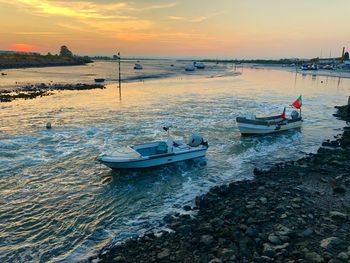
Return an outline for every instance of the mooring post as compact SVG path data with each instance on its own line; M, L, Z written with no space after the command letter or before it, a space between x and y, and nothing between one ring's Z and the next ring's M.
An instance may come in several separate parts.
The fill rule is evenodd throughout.
M120 52L118 52L118 58L119 72L119 89L121 89L121 64L120 66L121 61Z
M119 85L119 99L122 99L122 79L120 69L120 52L118 52L118 59L119 73L119 77L118 81Z

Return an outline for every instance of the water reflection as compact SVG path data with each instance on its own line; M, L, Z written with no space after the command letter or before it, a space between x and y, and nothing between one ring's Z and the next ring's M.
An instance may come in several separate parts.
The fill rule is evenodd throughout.
M342 102L347 96L350 81L331 78L322 86L309 75L299 77L293 72L264 69L244 69L243 75L235 76L229 64L227 69L218 74L210 72L209 76L203 71L195 75L122 84L122 101L118 95L117 84L111 83L105 90L75 91L62 91L50 97L0 104L0 222L4 222L0 230L0 239L3 245L0 249L0 262L64 260L68 262L110 242L113 238L120 239L162 225L162 219L167 213L179 209L199 194L203 193L213 186L235 180L251 178L254 167L266 167L277 161L299 158L306 152L315 151L323 139L333 137L335 130L344 124L332 117L334 110L333 106ZM116 172L96 163L95 157L104 151L112 150L116 147L166 138L161 128L169 124L173 126L174 137L188 136L193 132L200 132L209 142L206 166L199 162L186 162L155 169L129 172L122 171ZM301 131L292 131L264 137L241 137L235 124L235 117L252 111L258 115L268 115L281 112L284 106L290 104L299 94L303 94L304 101L303 114L305 120ZM45 130L46 121L52 122L52 131Z

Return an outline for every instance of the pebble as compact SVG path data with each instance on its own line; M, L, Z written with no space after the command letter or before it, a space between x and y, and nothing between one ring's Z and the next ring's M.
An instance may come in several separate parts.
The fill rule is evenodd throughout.
M347 261L349 258L348 254L344 252L340 252L337 256L337 258L343 261Z
M253 238L258 237L258 233L259 234L255 227L249 226L246 231L245 234L248 236Z
M336 194L344 194L346 192L346 188L342 185L338 185L340 186L336 186L333 188L333 192Z
M280 239L275 235L274 234L270 234L268 237L268 239L272 244L277 245L281 244L282 243Z
M113 262L120 263L125 262L125 258L122 256L118 256L113 259L115 261Z
M283 214L282 214L280 218L283 219L287 218L289 216L285 213Z
M210 235L203 235L200 240L200 242L207 246L210 246L214 241L213 237Z
M307 262L312 263L320 263L324 262L324 259L320 255L315 252L309 252L305 254L306 263Z
M166 258L170 255L170 250L166 248L163 248L161 252L157 254L157 259L161 259L159 260Z
M266 204L267 202L267 198L263 197L262 197L259 199L262 204Z
M302 236L306 237L310 237L314 232L311 228L307 228L302 232Z
M345 220L347 219L347 215L343 213L336 211L331 211L330 214L331 218L335 220Z
M293 232L292 230L285 226L281 224L277 224L275 228L277 229L277 235L282 236L288 236L292 234Z
M222 261L220 259L216 258L213 259L208 262L211 263L221 263Z
M331 237L321 240L320 245L323 248L328 250L334 247L343 243L343 241L337 237Z

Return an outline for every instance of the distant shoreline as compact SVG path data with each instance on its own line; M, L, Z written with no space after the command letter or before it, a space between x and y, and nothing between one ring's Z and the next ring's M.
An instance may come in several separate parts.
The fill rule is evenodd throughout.
M295 67L286 67L279 64L253 64L255 63L249 64L248 63L243 65L247 68L258 69L264 69L262 68L269 69L284 70L290 72L295 72L299 74L306 75L322 76L327 77L346 78L350 78L350 71L348 70L341 69L327 70L322 69L314 70L307 70L295 69Z
M33 68L53 67L62 66L76 66L85 65L89 63L94 63L92 62L77 62L71 61L73 62L62 62L44 63L40 63L32 62L34 63L29 62L25 63L17 63L6 65L1 65L0 63L0 72L1 70L14 69Z
M49 55L31 54L0 54L0 70L7 69L27 68L36 67L43 67L64 66L85 65L85 64L94 62L90 58L86 57L72 56L74 55L68 56L63 56L55 55L47 54Z

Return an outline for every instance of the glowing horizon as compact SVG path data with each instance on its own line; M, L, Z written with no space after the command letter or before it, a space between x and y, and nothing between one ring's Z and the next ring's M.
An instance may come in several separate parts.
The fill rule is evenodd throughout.
M248 58L324 57L333 56L340 56L342 47L350 47L350 33L347 27L348 13L350 2L345 0L338 0L336 4L325 0L294 1L288 0L284 1L272 0L261 1L257 0L242 1L234 0L223 0L219 1L201 0L188 1L182 0L123 1L103 0L89 0L85 1L73 0L0 0L1 16L0 20L4 26L0 32L0 50L30 51L44 53L58 53L60 45L67 45L75 54L88 55L114 55L117 50L128 56L165 57Z

